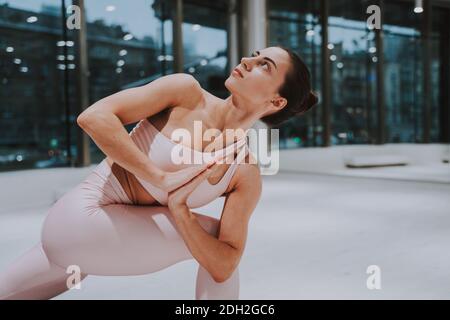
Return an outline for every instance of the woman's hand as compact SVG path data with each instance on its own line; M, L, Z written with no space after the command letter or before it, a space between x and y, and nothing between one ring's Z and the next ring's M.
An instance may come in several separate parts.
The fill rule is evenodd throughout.
M159 179L152 179L152 184L165 191L169 193L174 190L177 189L193 179L193 178L198 176L206 170L226 158L226 155L220 154L214 158L210 161L200 165L193 166L173 172L161 171L159 175Z
M232 162L234 158L234 153L227 154L220 154L210 162L201 166L192 167L175 172L165 173L165 184L169 186L169 201L172 197L172 204L176 206L185 203L190 193L192 193L194 189L212 173L218 163L223 163L224 159L228 163ZM242 151L242 145L239 150ZM177 185L176 188L172 186Z
M217 159L208 167L196 176L183 185L173 191L169 192L168 199L168 208L173 212L181 206L185 207L187 200L189 196L197 187L201 183L211 175L215 168L217 164Z
M187 183L185 182L191 180L206 170L215 163L215 159L214 161L200 165L193 166L186 168L173 172L163 172L160 180L155 183L155 185L166 192L170 192L180 187Z

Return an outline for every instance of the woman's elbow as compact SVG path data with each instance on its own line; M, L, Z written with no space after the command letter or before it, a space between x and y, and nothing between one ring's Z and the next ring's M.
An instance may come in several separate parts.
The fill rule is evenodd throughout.
M98 101L91 105L78 115L77 120L77 124L82 128L88 125L94 120L96 120L104 116L104 115L108 115L109 111L105 109L105 105L102 101Z
M111 114L107 112L97 110L96 108L93 108L94 105L82 112L77 118L77 124L83 129L88 129L91 127L95 128L100 121L102 123L110 121Z
M95 118L92 113L94 113L91 111L83 111L77 118L76 120L79 127L84 128Z
M221 271L214 274L213 277L214 281L218 283L222 283L226 281L231 278L233 274L238 266L238 261L233 261L226 269L222 269Z
M84 129L86 126L86 121L87 121L84 117L78 116L76 120L77 125L82 129Z
M228 280L231 276L231 274L229 273L220 273L222 274L218 274L214 276L213 277L214 281L217 283L222 283Z

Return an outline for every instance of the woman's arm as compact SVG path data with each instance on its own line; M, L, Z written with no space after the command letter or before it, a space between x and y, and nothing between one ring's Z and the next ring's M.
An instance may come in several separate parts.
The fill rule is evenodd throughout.
M165 173L155 166L153 162L135 145L124 126L138 121L157 113L167 108L182 104L195 106L197 102L201 97L201 88L198 82L191 75L179 73L161 77L144 86L125 90L107 97L97 102L88 108L78 116L77 123L92 139L103 152L115 162L130 172L151 182L164 189L169 186L164 185Z
M183 186L179 195L175 190L169 197L169 208L173 215L180 233L193 256L210 274L216 282L224 282L231 276L238 265L244 250L247 237L248 222L260 197L262 185L259 169L257 166L249 164L240 164L236 174L238 174L236 187L226 197L220 221L219 234L217 238L205 231L198 221L194 213L192 213L186 205L185 200L189 194L189 190L183 194ZM191 189L194 189L203 179L207 178L208 173L204 173L197 181L193 180L191 184Z

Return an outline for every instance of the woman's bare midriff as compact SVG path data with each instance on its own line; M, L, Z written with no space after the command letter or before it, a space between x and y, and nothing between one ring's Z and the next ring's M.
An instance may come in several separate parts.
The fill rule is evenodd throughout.
M123 189L133 204L138 205L161 205L157 200L150 195L146 189L144 189L140 183L133 174L116 163L110 158L106 157L106 161L111 168L112 172L120 183Z

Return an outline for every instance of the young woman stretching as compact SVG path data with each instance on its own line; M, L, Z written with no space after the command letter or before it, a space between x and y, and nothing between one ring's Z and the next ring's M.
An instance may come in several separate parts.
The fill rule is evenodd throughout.
M268 47L244 58L227 79L225 85L232 95L223 101L204 90L192 76L185 74L175 74L162 77L145 86L125 90L105 98L92 105L78 117L77 122L107 156L82 182L65 194L49 209L42 230L40 242L18 258L0 274L0 299L47 299L57 296L78 282L69 282L69 277L78 275L80 281L88 275L138 275L152 273L187 259L196 259L199 264L195 299L238 299L239 289L238 265L246 243L248 223L260 196L262 185L259 169L247 146L245 133L259 118L270 126L279 124L295 115L304 113L317 103L317 98L311 89L310 74L302 60L288 48ZM190 211L208 203L221 196L226 196L220 220ZM202 159L201 163L174 163L173 156L175 147ZM216 129L213 142L205 144L202 136L194 134L194 124L200 120L201 130ZM188 131L193 141L189 145L175 142L170 137L179 127ZM245 132L232 143L227 142L224 132L229 129ZM129 135L123 125L138 122ZM221 151L216 154L205 150Z

